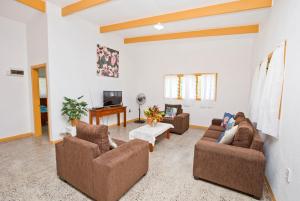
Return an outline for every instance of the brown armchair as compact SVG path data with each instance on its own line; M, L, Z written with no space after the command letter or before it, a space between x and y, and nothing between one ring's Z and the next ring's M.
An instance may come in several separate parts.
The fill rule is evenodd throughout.
M164 123L168 123L173 125L174 127L171 131L172 133L181 134L182 134L189 129L189 117L190 117L188 113L183 113L182 106L180 105L174 105L166 104L165 107L165 111L167 107L173 107L177 108L177 112L176 116L172 118L173 117L164 117L162 121Z
M117 141L119 145L116 149L111 150L101 154L99 149L99 145L91 142L74 137L68 136L61 142L56 144L56 151L57 173L59 177L90 197L99 201L116 201L124 194L142 177L147 173L148 169L149 158L148 143L141 140L134 140L124 143Z

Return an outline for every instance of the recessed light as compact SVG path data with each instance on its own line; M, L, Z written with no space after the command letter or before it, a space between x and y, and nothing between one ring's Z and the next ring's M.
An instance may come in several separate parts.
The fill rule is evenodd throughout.
M154 28L158 30L160 30L164 29L164 26L160 23L158 23L154 25Z

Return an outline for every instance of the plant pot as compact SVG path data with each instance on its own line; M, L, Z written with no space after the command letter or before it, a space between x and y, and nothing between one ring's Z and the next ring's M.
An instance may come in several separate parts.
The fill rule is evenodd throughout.
M71 124L74 128L75 127L78 125L78 121L80 120L74 119L72 121L71 119Z

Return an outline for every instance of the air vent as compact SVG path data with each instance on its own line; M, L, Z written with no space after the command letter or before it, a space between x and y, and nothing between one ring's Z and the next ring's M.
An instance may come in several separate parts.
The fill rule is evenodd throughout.
M8 75L13 76L19 76L23 77L24 75L24 70L16 69L10 69L8 73Z

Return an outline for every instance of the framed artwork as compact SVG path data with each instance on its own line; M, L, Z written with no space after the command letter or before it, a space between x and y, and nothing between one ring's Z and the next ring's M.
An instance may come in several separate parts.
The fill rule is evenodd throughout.
M117 78L119 77L119 51L97 44L97 75L112 77Z

